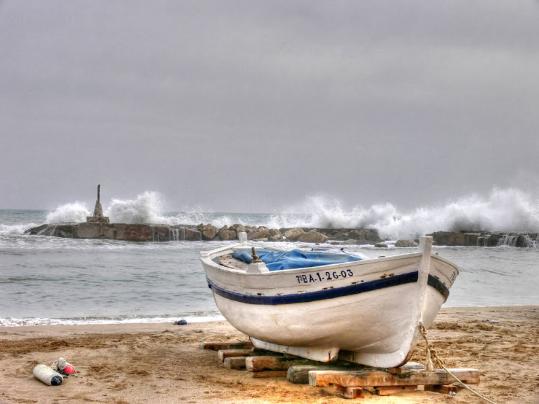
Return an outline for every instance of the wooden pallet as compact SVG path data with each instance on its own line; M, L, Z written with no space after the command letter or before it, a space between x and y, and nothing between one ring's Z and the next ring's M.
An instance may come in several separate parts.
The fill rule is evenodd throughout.
M286 377L288 368L294 365L304 364L308 362L304 359L288 355L259 349L254 348L250 342L235 342L231 343L217 342L204 342L201 347L204 349L217 351L218 360L228 369L241 370L246 370L254 378L277 377Z
M435 369L429 372L421 365L414 363L409 363L400 368L390 369L366 368L362 370L309 370L309 385L319 387L333 387L345 398L353 398L360 397L366 392L379 395L393 395L405 391L428 390L447 394L457 392L461 387L454 384L456 380L443 369ZM468 368L454 368L449 370L465 384L479 384L480 378L480 370Z
M321 363L290 355L249 347L249 343L237 342L228 344L220 342L221 343L205 343L201 346L205 349L217 350L217 355L219 362L221 362L225 368L236 370L246 370L254 378L259 378L286 377L289 382L296 384L309 384L309 371L314 370L357 370L364 369L364 366L341 361L333 363Z
M286 377L289 382L297 384L309 384L317 387L328 388L345 398L353 398L362 397L365 393L381 395L391 395L408 391L425 390L448 394L458 391L461 387L454 385L455 380L441 368L428 372L422 364L411 362L399 368L384 369L368 367L348 362L340 361L332 363L321 363L289 355L254 348L249 341L228 343L220 342L205 342L201 348L217 351L218 360L228 369L245 370L254 378L265 378ZM456 368L449 370L466 384L479 384L479 370L475 369Z

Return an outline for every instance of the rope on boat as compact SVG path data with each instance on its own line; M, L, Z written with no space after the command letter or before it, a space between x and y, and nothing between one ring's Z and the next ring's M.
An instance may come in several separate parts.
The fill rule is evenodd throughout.
M445 371L453 378L458 382L458 384L465 388L483 400L487 402L492 404L496 404L494 401L483 395L476 390L469 386L463 382L447 368L442 360L430 346L427 336L427 331L423 324L420 322L418 326L420 332L426 344L426 366L427 370L431 370L434 368L434 364L441 368Z

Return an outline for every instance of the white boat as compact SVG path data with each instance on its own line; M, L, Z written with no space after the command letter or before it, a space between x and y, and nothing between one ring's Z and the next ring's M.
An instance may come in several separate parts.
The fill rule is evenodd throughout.
M201 253L201 260L217 306L225 318L236 328L249 336L255 347L285 353L323 362L341 359L366 365L386 368L400 366L407 361L415 344L420 323L429 328L449 294L449 290L459 272L457 267L449 261L431 253L432 237L422 237L419 252L372 259L364 259L342 262L345 254L327 253L327 260L341 263L301 268L272 270L263 262L246 263L233 257L244 254L250 246L246 243L228 246Z

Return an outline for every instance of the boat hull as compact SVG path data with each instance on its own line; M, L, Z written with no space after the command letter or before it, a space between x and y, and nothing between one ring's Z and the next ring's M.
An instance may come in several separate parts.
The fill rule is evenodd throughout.
M348 360L372 366L389 367L397 366L405 361L415 342L418 321L429 327L448 295L448 291L458 272L454 265L435 256L430 256L428 267L421 270L423 254L409 254L405 256L363 261L302 270L289 270L256 275L223 270L211 260L203 260L209 285L212 289L217 307L232 325L252 338L254 345L263 348L297 355L320 361L330 361L336 359L340 351L352 353L347 355ZM332 276L343 274L342 279ZM422 274L427 277L422 281Z

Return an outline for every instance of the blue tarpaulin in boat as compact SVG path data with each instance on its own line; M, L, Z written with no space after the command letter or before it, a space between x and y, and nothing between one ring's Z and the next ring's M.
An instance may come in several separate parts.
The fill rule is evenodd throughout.
M270 271L312 267L358 261L362 258L353 255L332 253L314 251L309 252L296 249L289 251L277 251L260 249L255 252L265 264ZM251 252L248 250L237 250L231 256L248 264L252 262Z

